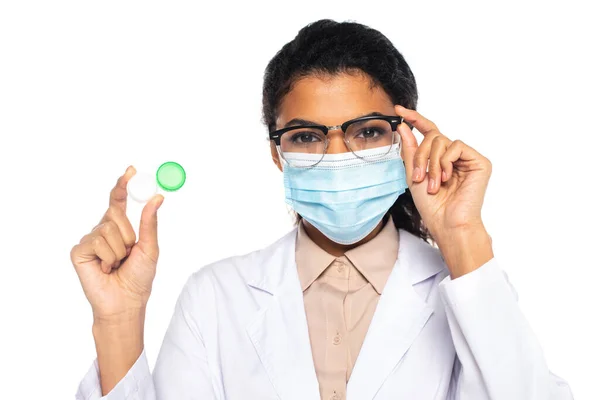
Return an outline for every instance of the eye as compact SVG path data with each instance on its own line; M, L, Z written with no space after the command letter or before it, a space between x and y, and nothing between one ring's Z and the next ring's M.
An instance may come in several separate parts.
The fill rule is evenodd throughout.
M299 144L314 143L322 141L318 134L308 131L305 131L301 132L295 132L291 138L291 142L295 144Z
M359 130L355 136L355 138L366 139L375 139L383 135L385 133L380 130L381 129L370 127L366 128L364 128Z

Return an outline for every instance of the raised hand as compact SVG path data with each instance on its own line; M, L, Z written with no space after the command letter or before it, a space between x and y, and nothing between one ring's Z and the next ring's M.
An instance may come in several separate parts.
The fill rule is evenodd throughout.
M452 141L442 134L434 123L415 111L396 105L396 112L425 136L420 146L409 126L403 123L398 127L402 140L402 157L406 166L407 182L416 206L424 222L442 251L454 277L462 275L480 266L492 257L491 242L482 222L481 211L487 186L491 175L491 162L475 150L459 140Z
M110 194L109 206L99 223L71 249L71 259L79 278L86 296L92 307L94 318L93 332L96 346L102 391L106 395L125 375L143 351L143 332L145 317L145 310L151 291L159 254L157 235L157 211L164 199L161 195L156 195L147 203L142 211L138 242L131 224L126 215L127 183L136 172L133 167L129 167L124 175L120 177Z
M91 232L82 237L81 242L73 247L71 253L71 260L79 277L88 301L91 303L95 318L117 318L122 317L135 310L144 308L149 298L156 269L159 252L157 237L157 211L164 198L160 195L154 196L145 206L142 213L139 231L140 238L137 242L134 230L126 215L127 183L135 173L135 168L129 167L124 175L120 177L110 194L109 206L99 223Z

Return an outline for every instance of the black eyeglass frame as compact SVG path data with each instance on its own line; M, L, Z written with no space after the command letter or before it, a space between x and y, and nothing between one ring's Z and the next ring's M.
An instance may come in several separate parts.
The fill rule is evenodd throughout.
M321 130L326 137L330 130L341 129L345 133L348 127L353 123L372 120L384 120L390 123L392 131L396 131L399 124L405 122L412 131L413 126L404 120L403 117L395 116L372 115L372 116L359 117L345 122L343 124L335 126L315 125L296 125L269 132L269 139L274 141L277 146L280 146L281 137L287 132L301 128L311 128Z

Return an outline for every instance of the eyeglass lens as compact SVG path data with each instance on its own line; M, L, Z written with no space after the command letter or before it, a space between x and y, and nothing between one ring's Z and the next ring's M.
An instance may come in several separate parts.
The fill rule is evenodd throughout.
M347 147L353 152L384 147L391 147L394 142L395 133L392 129L389 121L382 119L372 119L353 122L347 127L344 136ZM305 127L299 127L283 134L280 141L281 151L285 153L325 154L327 147L327 138L320 129Z

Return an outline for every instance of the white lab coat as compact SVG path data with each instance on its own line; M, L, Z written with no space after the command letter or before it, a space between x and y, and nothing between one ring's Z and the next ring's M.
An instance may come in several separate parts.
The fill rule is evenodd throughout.
M398 258L382 294L347 387L347 400L393 399L428 400L572 400L569 385L549 371L539 344L518 307L516 294L494 258L479 269L451 281L439 251L410 233L400 230ZM105 398L113 400L214 400L319 400L319 387L313 364L302 293L295 262L295 229L269 247L246 255L227 259L202 268L190 277L179 298L152 375L144 352L124 378ZM96 361L80 385L76 399L88 400L101 398Z

